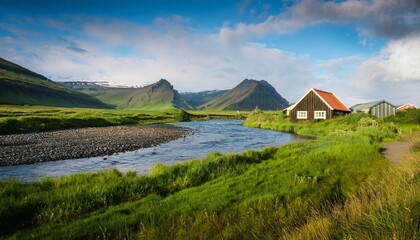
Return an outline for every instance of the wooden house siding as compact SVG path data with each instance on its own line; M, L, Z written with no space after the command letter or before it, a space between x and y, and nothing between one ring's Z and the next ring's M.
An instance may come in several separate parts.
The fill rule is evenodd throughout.
M393 115L395 115L396 111L396 107L386 102L383 102L375 106L370 109L370 113L373 115L381 118Z
M326 111L326 119L328 119L332 118L333 112L313 91L311 91L292 109L291 113L291 117L292 121L297 121L302 120L304 119L297 119L297 112L300 111L307 111L307 120L312 119L314 119L314 112L317 111Z

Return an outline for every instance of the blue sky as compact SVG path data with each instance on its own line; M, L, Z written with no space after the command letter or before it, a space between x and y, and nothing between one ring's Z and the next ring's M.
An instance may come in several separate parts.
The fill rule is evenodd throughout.
M396 105L408 102L420 105L420 14L420 2L416 0L325 1L317 0L292 1L288 0L267 1L257 0L222 1L211 0L205 1L192 0L122 1L92 0L88 1L2 0L0 4L0 56L44 75L56 81L107 81L116 85L142 86L166 78L181 92L232 88L245 78L264 79L271 83L279 93L293 103L312 87L334 92L349 106L359 102L385 99Z

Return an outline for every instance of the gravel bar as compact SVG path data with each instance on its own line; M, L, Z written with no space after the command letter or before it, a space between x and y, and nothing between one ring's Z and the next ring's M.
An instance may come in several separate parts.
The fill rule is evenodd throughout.
M189 134L189 129L167 124L158 124L154 125L117 126L105 127L98 127L74 129L35 133L4 135L0 135L0 166L27 164L50 161L112 155L114 153L138 150L136 149L151 147L183 137Z

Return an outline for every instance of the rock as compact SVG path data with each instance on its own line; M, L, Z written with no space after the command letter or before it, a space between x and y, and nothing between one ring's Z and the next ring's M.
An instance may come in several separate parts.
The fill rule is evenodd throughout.
M5 135L0 135L0 166L25 164L66 159L110 155L114 153L136 150L140 148L150 147L188 135L190 131L184 128L166 125L144 126L120 126L74 129L49 132L23 134Z

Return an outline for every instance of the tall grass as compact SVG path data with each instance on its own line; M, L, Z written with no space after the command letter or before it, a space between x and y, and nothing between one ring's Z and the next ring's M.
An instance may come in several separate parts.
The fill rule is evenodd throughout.
M165 166L158 164L151 171L150 176L136 176L135 172L130 172L123 174L115 170L108 171L92 174L78 174L68 177L64 177L57 179L46 178L36 183L25 184L15 180L0 182L0 233L10 233L22 228L32 227L36 225L65 223L81 215L126 201L140 199L152 193L163 197L189 187L194 187L223 175L236 174L245 171L250 164L259 162L270 157L274 152L271 147L259 152L248 151L240 155L229 154L223 155L216 153L211 154L201 161L191 161L181 165Z
M418 148L413 147L411 152L406 155L401 163L390 167L381 171L380 174L369 177L359 190L353 193L348 193L346 199L342 204L336 205L332 204L321 210L314 208L306 224L288 230L281 236L287 239L306 239L315 237L322 239L420 239L420 152ZM415 146L420 144L420 131L411 135L409 140Z

